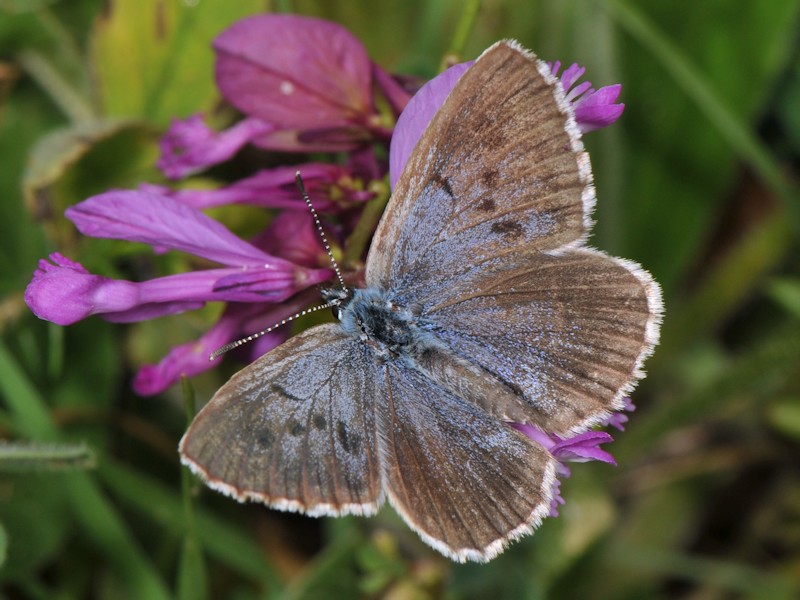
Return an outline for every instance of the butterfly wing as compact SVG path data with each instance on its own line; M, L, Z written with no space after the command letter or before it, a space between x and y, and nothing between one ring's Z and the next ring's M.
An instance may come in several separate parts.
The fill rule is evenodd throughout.
M477 263L453 285L441 290L437 297L427 299L425 316L434 332L456 353L481 366L514 390L530 411L528 420L549 431L563 435L583 431L623 406L623 398L642 375L641 366L657 340L661 293L648 274L633 263L610 257L598 251L578 247L557 255L545 254L510 257L490 270Z
M376 232L367 262L366 285L392 289L403 289L423 297L435 293L444 278L455 279L474 260L489 260L521 249L543 251L577 243L588 231L588 214L594 202L589 159L582 146L577 126L562 92L545 64L510 42L501 42L488 49L464 75L435 115L408 160Z
M427 128L410 157L377 232L367 262L367 284L385 287L396 304L421 307L421 317L453 351L489 372L517 394L530 421L559 434L582 431L622 406L622 397L641 375L640 365L656 343L661 309L659 286L639 266L582 247L590 225L588 215L594 200L588 156L584 153L572 111L546 65L515 45L504 41L487 50L463 76ZM508 406L498 407L495 416L501 416Z
M256 500L282 510L298 511L313 515L375 514L383 500L374 408L376 394L375 383L379 368L370 354L357 340L342 333L339 325L325 324L300 333L233 376L197 415L180 444L181 459L211 487L241 501Z
M468 560L487 561L501 552L509 542L532 531L549 512L555 475L555 461L545 449L477 407L445 391L423 375L399 361L390 362L384 368L385 401L380 404L379 419L383 449L386 489L388 500L425 542L452 559L462 562Z

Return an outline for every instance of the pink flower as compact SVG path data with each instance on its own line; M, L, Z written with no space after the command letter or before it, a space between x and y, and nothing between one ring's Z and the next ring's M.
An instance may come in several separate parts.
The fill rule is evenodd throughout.
M66 213L84 235L146 243L159 250L178 250L225 266L218 268L209 268L138 282L117 280L89 273L83 266L56 253L48 260L42 260L25 292L25 300L38 317L63 325L71 324L94 314L114 322L134 322L201 308L206 302L221 301L230 303L220 322L198 341L175 348L159 365L145 367L137 376L135 387L140 393L157 393L175 382L182 373L193 375L212 367L207 356L219 346L255 330L249 329L258 314L288 316L284 311L295 303L282 304L303 290L331 279L332 271L328 268L316 268L327 254L311 231L310 217L301 213L276 219L256 243L274 249L272 253L241 239L219 223L195 209L171 198L149 192L135 191L112 191L91 198L68 209ZM261 341L262 352L268 343L279 344L283 337L277 334Z
M214 48L217 58L215 68L217 84L224 98L248 118L217 135L206 126L198 115L175 121L162 142L162 156L158 164L168 177L176 179L231 158L247 142L268 150L311 152L328 151L353 151L377 141L388 143L394 121L409 99L409 94L393 78L372 62L358 39L340 25L319 19L288 14L267 14L246 18L234 24L216 38ZM375 95L376 88L387 101L391 114L383 114L378 110Z

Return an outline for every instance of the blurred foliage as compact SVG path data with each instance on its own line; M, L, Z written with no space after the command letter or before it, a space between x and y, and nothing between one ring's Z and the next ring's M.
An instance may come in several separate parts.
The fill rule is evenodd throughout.
M0 598L204 598L490 598L697 599L800 597L800 199L796 183L800 158L800 6L799 0L671 2L620 0L483 0L469 32L455 30L471 4L455 0L412 1L246 0L0 0L0 333L0 436L30 450L35 469L2 469L4 446L0 451ZM373 519L309 519L236 503L205 490L179 470L176 446L186 422L179 389L154 399L137 399L128 388L135 364L189 338L211 311L167 319L139 330L92 319L65 329L37 321L22 303L22 292L39 258L56 249L109 275L132 260L124 244L80 240L62 214L65 207L104 189L157 181L157 137L172 117L217 109L210 42L224 27L242 16L273 8L340 21L362 39L375 60L393 72L431 77L449 51L471 59L496 39L514 37L546 59L582 63L597 86L622 81L626 112L618 125L586 137L594 165L599 198L593 244L642 263L663 284L667 306L662 345L648 364L649 377L634 394L639 409L611 448L621 465L577 468L563 486L567 504L555 519L487 565L455 565L425 547L389 508ZM45 465L69 460L79 443L92 448L96 469L48 470ZM218 371L193 380L201 401L209 397L225 376Z

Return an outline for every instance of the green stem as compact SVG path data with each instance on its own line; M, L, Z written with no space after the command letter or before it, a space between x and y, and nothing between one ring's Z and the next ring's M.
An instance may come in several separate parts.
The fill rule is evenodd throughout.
M151 119L156 120L161 116L158 112L162 105L163 96L168 87L168 83L174 76L177 63L179 59L184 53L184 47L190 38L190 34L193 30L192 26L196 18L197 12L193 6L180 5L178 9L179 16L172 41L170 50L152 86L148 91L144 103L143 114Z
M65 327L52 323L48 323L47 369L47 373L50 379L54 381L61 375L64 363L64 337Z
M187 526L187 536L196 538L196 533L194 523L194 515L192 499L192 487L193 481L192 476L188 468L184 467L182 470L182 497ZM185 413L187 421L187 426L193 420L196 412L196 403L194 390L186 375L181 378L182 393Z
M601 4L624 30L654 55L676 83L706 116L709 121L737 152L773 190L783 201L795 229L800 230L800 199L796 189L789 184L783 174L779 165L768 150L736 116L707 83L687 57L642 14L623 0L610 0Z
M182 501L186 527L178 573L178 600L202 600L207 598L207 576L202 547L198 536L193 499L194 478L187 467L182 467L181 472ZM194 389L187 377L183 376L181 380L184 406L188 424L194 418L196 410Z
M63 444L47 444L43 445L27 443L0 443L0 472L25 472L93 468L96 464L96 458L94 452L84 444L67 445Z
M50 98L68 118L71 122L76 123L91 121L95 119L96 115L91 105L57 70L50 61L40 53L34 50L24 50L17 57L20 64L36 83L47 93Z
M74 37L68 29L54 13L48 7L42 7L34 12L42 27L50 34L57 45L57 49L60 62L68 64L77 71L82 70L85 61L79 46Z
M347 269L359 264L364 251L376 228L390 197L389 186L383 182L377 182L372 184L377 196L367 203L363 211L359 222L350 236L345 240L344 255L342 261L342 268Z
M794 239L790 221L786 219L784 211L779 210L746 234L710 271L690 298L679 307L674 314L669 314L670 327L664 331L664 337L649 366L655 372L662 363L667 363L694 341L716 330L741 304L785 254Z
M478 13L481 7L481 0L466 0L463 5L463 8L449 49L443 58L440 68L442 71L456 63L461 62L468 40L474 28Z

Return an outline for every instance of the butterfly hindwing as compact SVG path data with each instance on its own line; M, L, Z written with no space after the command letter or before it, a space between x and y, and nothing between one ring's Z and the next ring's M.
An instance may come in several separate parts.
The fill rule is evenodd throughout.
M438 296L425 299L425 316L436 335L456 353L481 366L518 392L518 397L532 410L528 419L547 431L563 435L582 431L622 407L622 397L642 375L640 365L656 343L661 293L648 274L632 263L610 257L598 251L581 248L554 255L540 253L509 257L490 272L477 264L453 285L441 291Z
M381 478L376 436L375 405L379 397L375 385L378 369L375 361L359 341L344 334L338 325L328 324L303 331L235 375L198 414L181 442L182 460L212 487L240 500L256 500L277 508L304 512L313 515L374 514L382 503Z
M447 392L416 371L400 362L386 364L384 375L386 400L379 407L382 443L384 447L386 491L390 502L427 543L454 560L488 561L514 539L532 531L549 512L555 473L555 461L545 449L479 408Z

